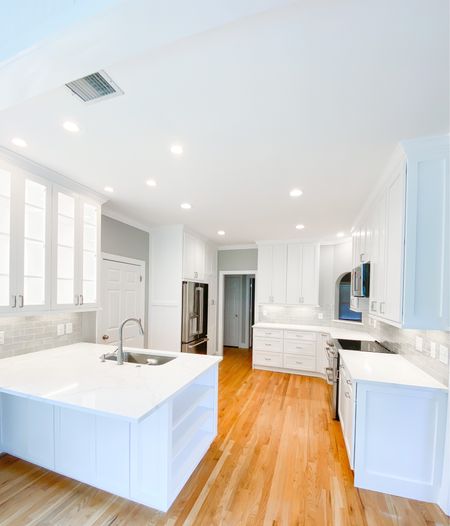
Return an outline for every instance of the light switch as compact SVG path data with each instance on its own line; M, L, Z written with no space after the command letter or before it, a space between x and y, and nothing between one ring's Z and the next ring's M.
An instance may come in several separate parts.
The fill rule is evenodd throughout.
M65 324L65 333L68 334L72 334L73 330L73 326L71 322L69 322Z
M432 358L436 358L436 344L435 342L431 342L430 345L430 355Z
M64 335L65 333L65 327L63 323L61 324L57 324L57 335L60 336Z
M439 350L439 360L443 363L447 365L448 365L449 361L449 354L448 347L444 345L440 345Z
M5 335L4 331L0 331L0 345L3 345L5 342Z
M323 313L319 312L321 313L318 313L318 319L323 319Z
M423 351L423 338L419 336L416 336L416 340L415 345L416 351L421 352Z

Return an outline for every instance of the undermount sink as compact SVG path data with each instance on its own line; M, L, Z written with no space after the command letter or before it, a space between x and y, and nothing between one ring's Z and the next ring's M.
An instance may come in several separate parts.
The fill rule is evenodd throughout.
M168 356L145 353L141 353L125 351L123 353L123 358L124 362L136 364L145 365L155 366L162 365L177 358ZM105 360L117 361L117 354L113 353L105 356Z

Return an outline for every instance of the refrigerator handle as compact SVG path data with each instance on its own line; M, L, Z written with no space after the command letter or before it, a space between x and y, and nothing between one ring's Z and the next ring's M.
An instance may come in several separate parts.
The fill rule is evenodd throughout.
M199 293L199 327L198 332L199 334L203 334L204 329L203 325L204 321L204 291L202 287L197 287L195 292Z

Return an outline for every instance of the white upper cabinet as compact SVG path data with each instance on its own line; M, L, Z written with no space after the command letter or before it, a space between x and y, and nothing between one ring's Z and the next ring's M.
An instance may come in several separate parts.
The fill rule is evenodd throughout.
M54 184L48 179L36 175L30 170L21 168L13 163L0 160L0 313L40 312L68 308L96 307L98 302L98 256L100 248L100 223L101 203L87 199Z
M286 290L286 304L298 304L319 305L319 244L289 244L287 248L287 267Z
M59 309L69 308L96 307L98 300L98 282L100 219L100 206L62 188L54 187L54 237L55 243L53 267L53 306Z
M206 256L206 245L203 240L187 232L184 232L183 237L183 278L189 280L196 280L205 281Z
M43 179L4 163L0 164L0 312L18 312L48 310L50 306L50 265L51 243L50 219L51 201L51 185Z
M286 303L286 282L287 244L276 244L272 245L266 244L260 244L258 247L258 263L257 286L258 303L275 303L282 304Z
M369 313L388 323L405 328L449 331L450 324L450 214L449 136L403 142L389 165L384 185L371 204L369 214L372 239L370 245L371 281L369 307ZM361 252L359 237L354 235L353 257Z

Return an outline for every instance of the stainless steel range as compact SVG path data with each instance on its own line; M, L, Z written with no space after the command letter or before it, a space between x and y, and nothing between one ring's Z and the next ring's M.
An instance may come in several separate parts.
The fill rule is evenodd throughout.
M332 415L335 420L339 420L338 413L339 389L340 356L339 351L343 349L347 350L365 352L388 353L394 354L393 352L377 341L353 340L341 339L328 340L326 350L328 357L329 367L326 369L329 382L332 386L330 403L331 407Z

